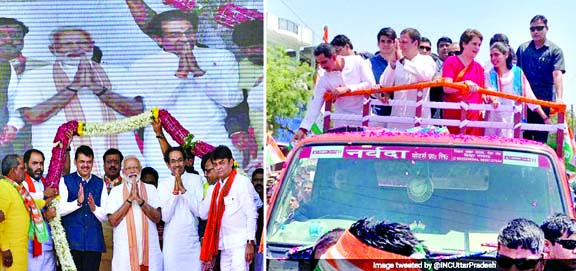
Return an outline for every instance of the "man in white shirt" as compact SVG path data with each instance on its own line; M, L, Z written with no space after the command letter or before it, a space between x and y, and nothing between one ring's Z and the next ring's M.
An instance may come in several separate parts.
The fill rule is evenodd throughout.
M34 200L52 200L57 195L57 191L53 188L46 188L44 184L45 182L43 175L44 169L44 157L43 153L35 149L30 149L25 152L23 156L24 163L26 164L26 172L23 184L29 192ZM28 270L33 271L31 270L51 271L56 270L55 253L51 233L48 241L44 243L40 243L36 240L30 240L28 250ZM49 216L55 215L55 208L51 207L52 208L45 208L45 217L47 221ZM47 224L49 231L51 227Z
M143 111L142 103L133 98L127 98L121 95L120 90L124 89L121 84L127 82L122 78L126 72L118 67L107 66L106 68L91 60L95 43L88 32L80 28L70 27L61 27L53 31L49 36L51 43L49 49L57 60L52 64L24 73L19 83L14 100L14 108L18 110L25 121L32 124L32 143L35 148L40 150L46 155L46 161L50 161L54 135L61 124L68 121L75 120L92 123L108 122L139 114ZM108 148L116 148L125 153L140 153L133 133L127 132L122 134L91 137L74 137L71 144L73 149L81 145L87 145L93 147L97 156L101 157ZM98 159L94 163L94 172L101 177L104 173L102 160Z
M334 47L329 44L320 44L314 51L314 55L319 66L323 68L326 72L319 78L315 88L313 98L308 104L307 113L294 137L294 140L299 140L305 137L311 127L318 117L324 103L324 94L331 91L333 98L338 96L355 90L366 89L375 85L375 81L374 76L367 62L357 55L347 56L341 56L336 54ZM349 96L351 97L338 98L334 104L334 113L340 113L355 114L361 116L364 102L367 97L359 96ZM335 121L335 127L347 125L360 126L362 122L354 121Z
M415 28L406 28L401 32L399 42L402 55L397 61L391 61L382 74L380 80L380 84L384 86L389 86L402 85L422 82L431 81L436 71L436 64L431 56L419 54L419 46L421 38L420 34ZM403 105L393 105L391 116L404 117L416 117L416 107ZM399 101L416 101L418 96L416 89L397 91L394 94L394 100ZM389 123L388 128L406 129L414 126L414 123ZM422 101L425 102L429 101L429 88L425 88L423 91ZM422 118L430 118L430 108L422 108ZM382 98L383 102L388 102L389 93L384 93Z
M124 159L122 170L124 182L112 189L107 201L106 210L110 223L114 228L114 252L112 260L112 270L139 270L144 267L151 271L163 271L162 254L160 248L156 225L161 219L160 201L156 190L153 186L140 181L141 163L135 156L129 156Z
M233 54L228 51L195 46L198 23L198 18L195 12L185 13L179 10L171 10L157 14L149 24L148 30L151 36L163 50L156 54L152 54L134 63L126 77L131 83L131 97L141 97L146 109L157 107L165 109L180 122L182 126L197 138L213 145L226 144L231 146L232 143L225 128L226 108L234 107L242 101L243 94L238 85L238 64ZM162 153L152 127L146 127L144 134L144 154L147 166L151 166L158 171L161 180L170 176L170 172L158 154ZM168 139L170 145L176 145L175 141ZM233 151L237 153L235 147Z
M219 179L215 185L210 186L206 197L202 202L200 211L202 219L207 219L207 226L203 241L200 259L207 265L214 260L216 254L220 251L220 270L248 270L250 262L254 260L255 236L257 224L257 206L254 197L255 191L248 177L238 174L234 168L234 159L229 148L221 145L215 148L212 153L212 162Z
M78 271L98 271L100 264L102 254L105 250L105 245L101 223L107 220L106 210L105 206L108 196L106 188L102 179L92 173L92 169L94 158L94 152L90 147L83 145L77 148L74 159L77 171L69 174L62 177L59 184L59 189L61 196L59 207L62 217L62 222L66 235L75 265Z
M202 181L199 175L193 174L185 173L184 168L185 154L182 147L169 147L166 151L164 157L165 163L172 173L172 176L166 177L158 183L158 193L160 198L162 209L162 219L165 223L164 229L163 242L164 270L201 270L199 257L200 251L200 243L198 233L198 225L199 205L202 199L203 187Z

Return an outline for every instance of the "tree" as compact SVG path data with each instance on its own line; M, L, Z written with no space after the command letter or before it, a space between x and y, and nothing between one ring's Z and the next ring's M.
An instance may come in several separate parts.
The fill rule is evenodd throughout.
M275 117L293 118L301 111L312 95L311 90L313 86L313 82L312 78L313 72L313 68L307 63L301 63L297 60L290 57L286 54L284 48L277 46L267 46L266 82L266 94L267 120L268 128L272 128L274 132L279 126Z

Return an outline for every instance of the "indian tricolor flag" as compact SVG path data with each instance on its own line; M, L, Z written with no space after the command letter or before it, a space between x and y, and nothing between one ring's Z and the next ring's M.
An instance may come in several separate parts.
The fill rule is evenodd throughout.
M281 150L272 136L268 136L265 151L266 161L268 165L273 165L284 162L286 159L285 155L283 154Z

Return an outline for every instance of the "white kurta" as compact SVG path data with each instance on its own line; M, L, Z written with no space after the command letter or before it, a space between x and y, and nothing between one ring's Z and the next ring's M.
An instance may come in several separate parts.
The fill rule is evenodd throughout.
M238 65L234 57L229 51L201 48L194 48L194 54L199 65L206 73L200 77L194 77L191 73L187 79L180 79L174 75L178 67L178 57L172 53L163 52L145 58L135 63L128 74L126 79L134 83L130 86L131 94L124 92L125 96L142 96L146 109L157 107L166 110L179 121L182 126L195 136L194 140L201 140L213 145L226 145L231 148L235 157L241 157L232 144L224 125L226 114L225 107L234 107L242 101L243 95L238 85ZM154 168L158 171L160 179L169 178L171 174L166 166L160 147L151 126L145 128L144 145L144 155L146 159L146 165ZM168 140L171 145L177 145L170 137L166 134ZM199 168L200 159L196 159L197 168Z
M56 263L53 242L51 232L50 225L46 220L46 225L49 231L49 240L42 244L42 254L38 256L34 257L33 254L33 241L29 239L28 256L28 270L33 271L51 271L56 270ZM29 192L33 199L38 200L44 198L44 185L41 180L36 180L32 178L36 192ZM31 191L26 181L22 182L27 191Z
M177 271L186 270L201 270L200 255L200 245L198 233L198 226L199 206L202 199L203 189L202 181L199 175L191 174L183 174L182 179L183 184L187 192L182 195L173 195L174 181L174 176L158 183L158 192L162 205L162 218L165 223L163 241L164 270L173 270Z
M54 83L52 69L52 64L38 69L25 72L19 84L17 93L15 97L15 109L27 107L31 108L49 99L57 93ZM36 125L32 125L32 144L34 148L38 149L44 153L47 166L51 158L54 137L60 125L70 120L67 119L64 110L60 110L54 116L42 123ZM82 106L85 118L87 123L94 123L105 122L100 107L103 103L100 100L91 90L85 89L78 90L78 97ZM94 152L94 162L93 173L98 176L104 175L102 158L104 153L107 149L105 137L99 136L95 137L90 137L91 147ZM144 161L136 143L133 132L118 133L118 149L125 155L135 155L142 161ZM125 70L117 67L103 67L112 83L112 92L121 89L120 85L123 81L118 77L124 74ZM77 66L62 65L63 69L72 81L77 70ZM75 150L78 146L78 141L75 137L72 141L71 161L73 160ZM112 110L117 120L125 117ZM73 161L71 164L71 172L76 170Z
M124 217L120 223L113 229L114 246L112 262L112 270L124 271L125 270L131 270L130 265L130 253L127 217ZM157 228L155 223L148 218L147 220L148 226L149 258L149 271L163 271L163 263L162 252L160 247ZM142 242L143 233L142 216L145 215L137 202L133 202L131 207L133 211L137 241L139 262L141 265L143 257ZM125 200L123 196L123 189L124 185L118 185L112 189L108 198L106 206L106 213L111 214L117 211L124 204ZM156 188L150 184L145 184L148 200L145 202L155 209L160 207L160 200ZM129 192L131 188L131 182L127 182Z
M380 84L384 86L392 86L410 84L414 83L431 81L435 75L436 69L436 64L430 56L418 54L411 60L405 59L404 64L397 61L395 70L389 65L387 66L380 78ZM394 105L391 112L391 116L406 117L415 117L416 107L402 105ZM417 89L409 89L411 90L398 91L394 92L394 101L416 101L417 97ZM414 124L400 123L388 123L387 128L405 129L414 127ZM429 102L429 88L424 88L423 93L422 102ZM430 108L422 108L422 118L430 118Z
M500 79L501 89L496 86L493 86L490 77L489 69L485 74L485 84L487 88L510 94L516 94L514 90L514 72L510 70L499 78ZM486 120L490 121L506 123L514 123L514 114L510 112L489 111L486 115ZM514 137L514 129L485 128L485 135L496 135L510 138ZM522 81L525 93L527 98L536 99L530 85L526 79L522 71ZM509 106L515 104L515 102L509 99L503 99L499 98L500 104ZM540 106L533 104L526 104L529 109L533 111L537 109Z
M344 66L342 71L325 72L319 79L315 88L312 100L308 104L306 114L299 127L309 130L318 117L323 108L324 102L324 95L326 91L345 86L349 88L353 91L372 87L375 83L374 76L368 64L360 56L355 55L351 56L344 56ZM335 113L340 113L355 114L361 116L365 97L361 96L352 96L337 99L333 107ZM334 121L334 127L345 126L343 125L361 126L361 123L356 121Z
M257 209L257 203L254 197L255 192L250 180L245 175L237 174L228 194L229 195L223 199L226 206L222 219L219 240L219 250L231 249L245 246L248 240L255 240L256 224L258 216ZM203 219L207 217L210 206L210 202L212 197L212 193L219 193L224 186L225 182L220 185L220 191L214 191L215 185L211 185L207 191L207 195L201 205L200 211Z

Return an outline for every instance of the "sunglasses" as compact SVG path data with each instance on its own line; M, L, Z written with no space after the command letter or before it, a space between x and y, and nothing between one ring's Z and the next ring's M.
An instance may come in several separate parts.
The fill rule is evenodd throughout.
M532 32L536 31L540 31L544 30L545 26L532 26L531 28L530 26L530 31Z
M576 247L576 240L556 239L558 240L554 241L558 243L565 249L570 250L574 250Z
M421 50L431 51L431 47L422 46L419 47L420 49Z
M448 56L452 56L459 55L459 51L450 51L449 53L448 51Z
M533 268L541 261L541 257L540 259L524 259L526 258L518 259L513 259L509 257L501 255L497 255L496 258L497 265L502 268L509 269L514 265L515 265L518 270L528 270Z

